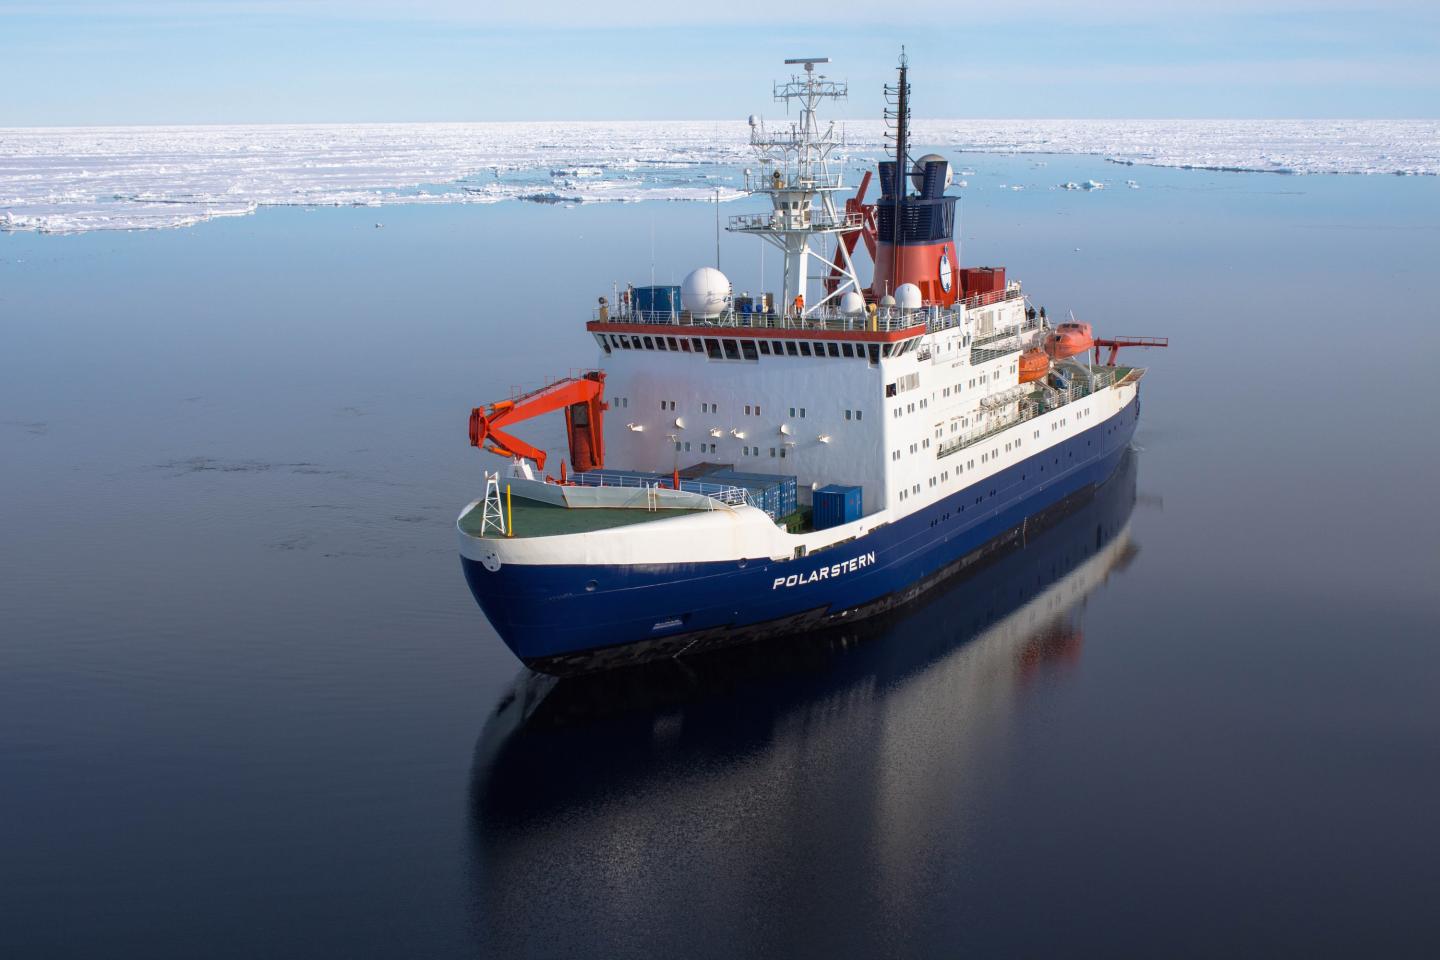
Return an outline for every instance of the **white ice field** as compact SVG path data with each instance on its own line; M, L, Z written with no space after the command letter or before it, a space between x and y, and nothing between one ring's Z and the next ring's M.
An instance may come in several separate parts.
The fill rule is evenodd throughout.
M740 171L751 159L744 122L678 122L586 122L362 124L0 129L0 230L33 230L56 233L184 226L215 217L248 214L266 205L382 205L400 203L485 203L517 198L558 203L652 199L707 200L739 197ZM1091 154L1123 163L1299 174L1440 174L1440 120L921 120L914 123L913 142L960 152ZM883 148L883 128L876 120L843 124L854 165Z

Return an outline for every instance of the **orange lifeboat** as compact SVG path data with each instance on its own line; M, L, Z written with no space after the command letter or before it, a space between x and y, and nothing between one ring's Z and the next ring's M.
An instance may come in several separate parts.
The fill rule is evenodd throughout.
M1043 349L1034 348L1024 352L1019 359L1019 383L1025 383L1039 380L1043 378L1049 370L1050 358Z
M1072 321L1062 323L1045 337L1044 346L1045 352L1055 359L1059 359L1085 353L1093 347L1094 342L1091 324Z

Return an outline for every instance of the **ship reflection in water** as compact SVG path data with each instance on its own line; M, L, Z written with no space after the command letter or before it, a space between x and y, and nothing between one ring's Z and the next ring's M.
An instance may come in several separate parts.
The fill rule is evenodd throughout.
M1136 497L1136 456L1132 451L1103 486L1049 527L960 580L940 586L894 615L840 630L638 671L562 681L526 674L499 705L480 736L472 777L472 866L479 935L496 946L524 953L736 955L791 943L799 953L884 954L911 942L919 916L951 908L929 901L947 871L965 869L965 849L990 804L986 785L1007 776L1004 760L1017 708L1030 688L1062 678L1083 653L1083 603L1137 556L1128 525ZM550 918L546 934L517 926L538 907ZM864 914L867 944L857 943L853 911ZM725 909L692 909L700 899Z

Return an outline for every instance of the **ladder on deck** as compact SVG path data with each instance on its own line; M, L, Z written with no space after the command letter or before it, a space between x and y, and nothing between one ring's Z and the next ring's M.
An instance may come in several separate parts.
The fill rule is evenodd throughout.
M500 536L506 536L507 532L505 526L504 516L500 498L499 477L498 471L494 473L485 471L486 485L484 501L482 509L482 520L480 534L483 538L488 530L492 530Z

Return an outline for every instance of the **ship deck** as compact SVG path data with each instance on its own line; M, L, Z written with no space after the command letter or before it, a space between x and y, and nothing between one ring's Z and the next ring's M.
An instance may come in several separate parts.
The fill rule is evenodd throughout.
M691 509L591 508L571 508L515 497L511 505L511 520L514 537L528 538L592 532L687 515L703 511ZM459 519L459 526L462 532L477 538L494 539L502 536L492 531L481 534L482 510L479 503Z

